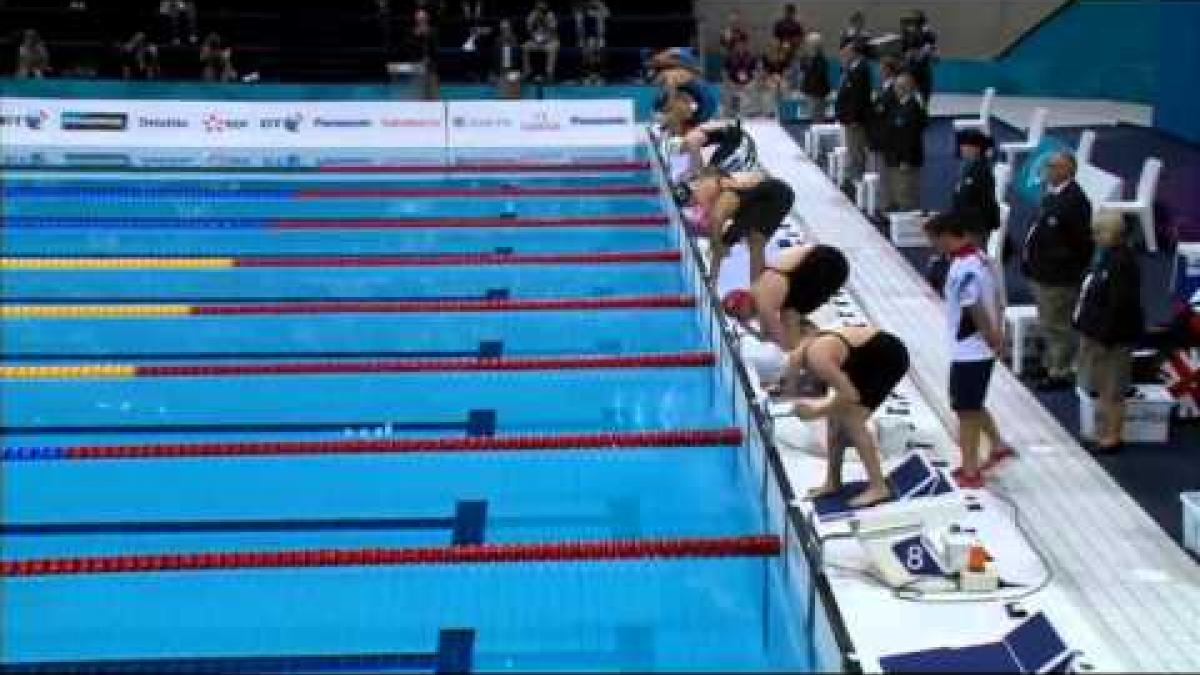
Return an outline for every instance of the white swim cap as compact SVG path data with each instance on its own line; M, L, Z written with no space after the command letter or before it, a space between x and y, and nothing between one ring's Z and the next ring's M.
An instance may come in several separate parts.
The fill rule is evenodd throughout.
M767 341L760 341L752 336L748 335L742 338L740 348L743 359L749 367L753 368L761 383L766 386L778 382L782 377L786 368L786 356L782 349L775 343Z

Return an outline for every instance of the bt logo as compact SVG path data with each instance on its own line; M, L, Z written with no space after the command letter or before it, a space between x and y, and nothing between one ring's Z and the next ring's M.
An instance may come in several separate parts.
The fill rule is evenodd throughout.
M260 121L260 128L267 129L283 129L289 132L297 133L304 120L303 114L298 113L283 117L263 118Z

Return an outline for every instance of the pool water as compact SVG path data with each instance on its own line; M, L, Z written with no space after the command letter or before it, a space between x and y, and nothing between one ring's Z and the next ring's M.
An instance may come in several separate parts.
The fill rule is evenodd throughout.
M412 548L745 536L769 533L744 445L698 443L659 447L337 453L70 460L70 448L213 443L266 444L715 430L735 427L729 391L712 364L696 307L653 299L691 297L679 260L544 263L237 266L253 256L319 256L677 252L659 194L604 195L602 186L658 187L648 170L576 173L565 167L556 174L443 176L300 172L246 176L231 172L3 172L3 239L0 406L3 440L0 546L5 560L311 549ZM0 589L0 657L7 668L66 663L113 670L159 658L190 659L176 673L276 658L254 672L737 670L812 670L812 647L778 556L371 565L5 576ZM322 363L330 372L221 374L211 366ZM330 188L448 191L446 196L305 196ZM329 309L329 302L435 302L423 310ZM579 368L574 362L602 356L665 357L663 361ZM153 263L191 257L228 257L230 264L201 268ZM563 195L495 195L495 187L568 189ZM237 308L254 304L260 313L212 313L202 307ZM594 299L633 299L631 306L588 307ZM453 224L463 218L505 218L512 223ZM288 219L321 220L319 228L289 228ZM527 309L531 299L567 303L550 309ZM465 359L494 364L463 371L451 366ZM68 258L39 268L14 260ZM186 373L162 374L158 366L195 366ZM79 262L130 258L115 267ZM380 367L365 373L344 367L362 362ZM421 226L395 226L405 219L425 219ZM97 374L88 367L129 366ZM554 357L554 367L525 362Z

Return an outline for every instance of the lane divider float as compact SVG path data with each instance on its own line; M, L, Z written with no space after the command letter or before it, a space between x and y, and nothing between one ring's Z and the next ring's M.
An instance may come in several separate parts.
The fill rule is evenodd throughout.
M496 312L537 311L583 311L629 309L669 309L694 307L695 297L687 295L647 295L595 298L576 298L520 299L505 298L466 300L295 301L262 303L188 304L45 304L36 305L16 304L0 304L0 319L73 319L174 317L232 315L277 315L300 314Z
M735 427L708 429L576 433L570 434L525 434L482 436L454 436L419 438L342 439L317 441L266 441L170 443L122 445L17 446L0 449L0 462L136 459L140 460L209 457L246 457L377 454L435 454L478 453L496 455L509 453L551 451L634 451L650 449L737 446L743 442L742 432Z
M572 370L664 368L678 368L710 366L716 361L712 352L684 352L667 354L620 355L586 355L566 357L466 357L431 359L399 359L356 361L326 361L178 364L154 365L110 364L0 366L0 379L58 379L215 376L286 375L385 373L509 372L543 370L563 371Z
M309 267L425 267L448 266L596 264L671 263L681 259L678 250L651 251L578 253L486 253L464 254L398 255L263 255L228 257L166 256L53 256L0 257L0 270L61 270L65 269L110 270L135 269L210 269Z
M101 574L175 572L213 570L423 565L486 564L512 563L756 557L771 557L781 554L781 540L774 534L724 537L626 540L602 540L541 543L480 544L442 547L343 549L314 549L72 557L14 560L0 560L0 578Z

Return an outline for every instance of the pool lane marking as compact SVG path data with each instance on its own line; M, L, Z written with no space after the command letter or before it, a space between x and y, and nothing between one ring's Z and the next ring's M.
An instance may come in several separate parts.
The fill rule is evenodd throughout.
M267 375L294 375L384 373L506 372L510 371L666 368L709 367L716 361L712 352L679 352L675 353L623 355L590 355L535 357L468 357L433 359L405 359L350 361L309 361L140 365L118 364L28 365L13 366L0 365L0 379L121 379L145 377L221 377Z
M74 575L182 572L208 570L283 569L335 567L526 563L535 562L557 562L765 557L777 557L783 548L777 535L745 535L722 537L587 540L546 543L510 543L411 548L313 549L93 556L14 560L0 560L0 576L5 578Z
M428 313L459 312L598 310L617 309L665 309L694 307L695 298L688 295L645 295L592 298L492 298L477 300L453 300L297 301L265 303L189 304L49 304L34 305L0 304L0 319L70 319L172 317L230 315L263 315L361 313Z
M456 503L453 515L422 517L345 517L323 518L119 521L63 522L0 522L0 535L13 536L139 535L249 533L291 533L345 531L413 531L446 530L452 534L453 545L482 544L488 502L480 500L463 500Z
M316 255L213 257L176 256L172 257L108 257L104 256L72 257L44 257L38 256L0 257L0 269L9 271L90 270L199 269L203 270L249 268L329 267L407 267L505 265L529 265L674 263L680 260L679 250L655 251L566 253L525 253L421 254L395 255Z
M477 436L451 436L420 438L390 438L284 441L198 442L110 445L11 446L0 449L0 462L31 462L129 459L140 460L209 457L247 457L378 454L436 454L479 453L495 455L505 453L564 451L640 451L650 449L737 446L744 440L740 428L722 428L652 431L599 432L564 434L520 434Z
M478 348L474 350L438 350L406 351L402 350L348 351L329 350L323 351L263 351L165 352L122 352L100 353L32 352L4 353L0 359L6 363L70 361L109 361L123 359L167 360L178 361L193 359L199 360L266 359L390 359L413 358L498 357L503 356L504 346L503 341L493 340L480 341Z
M193 434L305 433L336 433L349 437L380 438L392 436L397 432L463 432L469 437L494 436L497 426L497 411L488 409L469 410L462 421L432 421L408 422L387 420L320 422L222 423L172 423L150 424L84 425L0 425L0 433L10 436L88 434Z
M244 673L248 675L268 673L348 673L406 671L430 672L448 675L464 675L473 672L475 631L470 629L442 629L439 633L436 651L430 653L418 652L314 654L237 656L165 657L39 661L21 662L5 661L2 672L17 675L68 673L74 675L210 675L214 673Z

